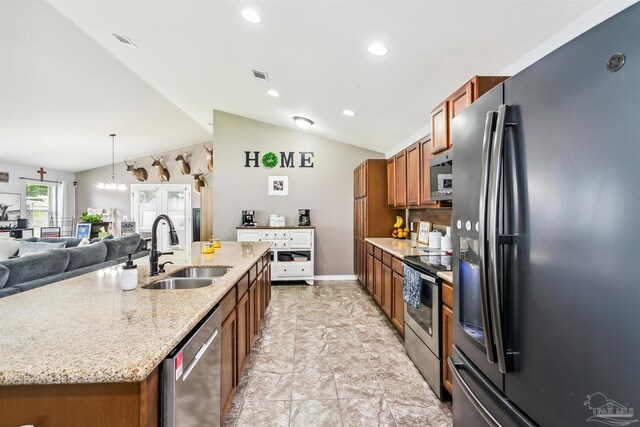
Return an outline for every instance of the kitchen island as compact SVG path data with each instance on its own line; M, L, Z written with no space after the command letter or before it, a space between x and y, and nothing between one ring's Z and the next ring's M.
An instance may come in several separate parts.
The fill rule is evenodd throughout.
M243 322L233 321L233 327L241 323L246 330L233 332L231 384L227 385L232 396L236 376L237 334L244 334L246 355L270 297L268 243L245 244L234 242L223 242L222 248L213 254L201 254L200 242L193 244L191 266L225 266L233 268L213 285L196 289L172 290L152 290L141 288L189 265L167 265L167 272L154 277L148 277L148 263L146 259L137 260L139 287L132 291L121 291L119 267L113 267L73 278L9 297L0 300L3 327L0 341L0 426L30 424L38 425L157 425L158 393L158 366L167 355L215 305L220 303L224 318L236 315L236 305L242 299L254 309L250 312L243 306ZM94 418L81 418L85 414Z

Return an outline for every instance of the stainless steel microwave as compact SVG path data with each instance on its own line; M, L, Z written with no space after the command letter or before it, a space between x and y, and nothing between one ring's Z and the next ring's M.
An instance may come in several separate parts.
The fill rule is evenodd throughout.
M453 154L451 150L447 152L433 157L430 161L430 194L432 200L451 200L453 195L453 180L452 176Z

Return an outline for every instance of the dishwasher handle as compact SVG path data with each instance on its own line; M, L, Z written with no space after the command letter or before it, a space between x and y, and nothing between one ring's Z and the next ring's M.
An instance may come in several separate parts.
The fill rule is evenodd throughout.
M182 376L182 380L185 381L191 372L195 367L208 348L214 340L219 334L219 329L216 328L203 344L189 363L190 364L186 367Z

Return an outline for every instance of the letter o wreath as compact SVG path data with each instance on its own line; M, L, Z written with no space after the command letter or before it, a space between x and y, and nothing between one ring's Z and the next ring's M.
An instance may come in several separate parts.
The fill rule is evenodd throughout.
M268 152L262 156L262 163L265 167L270 168L274 168L278 163L278 159L275 153L271 152Z

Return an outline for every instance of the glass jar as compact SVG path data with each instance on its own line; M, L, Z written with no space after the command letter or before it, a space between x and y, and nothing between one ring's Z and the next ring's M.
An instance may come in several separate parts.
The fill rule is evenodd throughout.
M214 244L209 242L204 242L202 245L202 254L213 254L215 250L214 248Z

